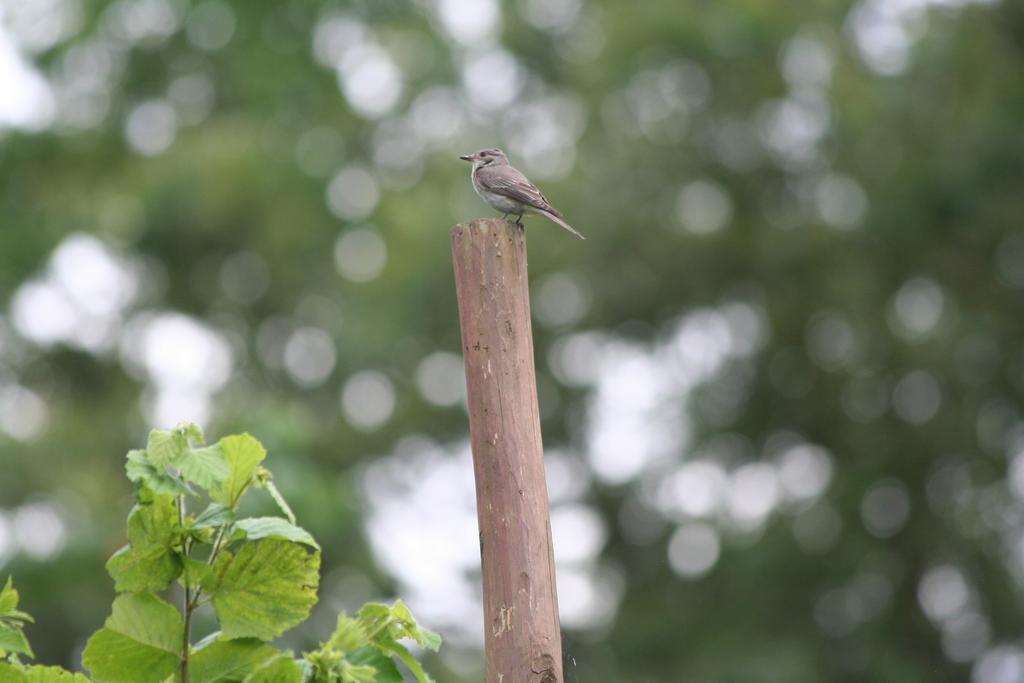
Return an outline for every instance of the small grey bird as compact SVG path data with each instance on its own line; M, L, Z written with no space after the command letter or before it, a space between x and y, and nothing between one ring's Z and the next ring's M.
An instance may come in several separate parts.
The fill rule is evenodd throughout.
M503 217L515 214L517 225L522 226L521 219L524 213L535 213L545 216L581 240L585 238L564 220L561 213L553 207L537 187L521 172L512 166L502 150L495 148L487 148L472 154L460 156L460 159L472 162L471 178L474 189L490 206L503 213Z

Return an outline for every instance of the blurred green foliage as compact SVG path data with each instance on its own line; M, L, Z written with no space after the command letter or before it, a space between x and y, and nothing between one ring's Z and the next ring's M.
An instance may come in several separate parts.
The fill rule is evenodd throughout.
M175 338L163 346L138 331L152 316L179 311L227 340L229 373L217 387L171 387L176 407L217 433L252 431L276 457L276 482L323 548L324 571L339 587L330 611L402 588L375 561L364 533L363 467L410 434L456 443L467 431L464 411L427 399L417 378L424 357L460 348L446 231L453 223L487 214L456 155L498 143L589 239L579 244L540 219L528 220L545 443L597 468L579 502L598 512L607 538L599 558L616 592L614 619L566 631L567 681L1012 681L1024 665L1021 637L1024 352L1024 134L1024 13L1016 2L610 2L340 2L50 1L2 4L4 33L49 82L54 102L32 130L0 131L0 469L0 567L17 577L23 606L41 623L25 628L40 662L74 665L87 635L101 624L113 592L102 563L123 542L122 515L130 500L121 455L147 432L175 371ZM667 442L640 420L619 457L644 465L617 480L598 465L597 381L567 381L565 353L573 339L608 339L661 366L681 319L739 303L742 316L720 344L751 347L740 354L702 347L692 353L720 359L694 390L655 395L686 427L686 437ZM92 235L138 273L133 297L115 310L105 341L83 344L81 328L45 340L29 330L49 300L25 298L25 283L41 281L55 249L77 232ZM670 488L681 462L711 462L729 477L717 512L695 523ZM827 488L807 504L782 504L779 443L811 443ZM456 645L428 667L449 683L479 680L479 654ZM747 528L729 518L766 495L776 502ZM298 329L327 333L333 356L310 334L286 349ZM363 378L346 411L340 396L353 375ZM648 396L650 381L628 374L627 386ZM687 564L702 547L711 569ZM310 647L312 630L288 646ZM634 397L610 388L612 404ZM368 395L381 411L359 412ZM63 542L33 544L34 533Z

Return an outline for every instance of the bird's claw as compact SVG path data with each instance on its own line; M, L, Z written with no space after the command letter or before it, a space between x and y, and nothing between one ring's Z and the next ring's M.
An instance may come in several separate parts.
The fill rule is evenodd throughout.
M516 215L516 219L513 224L521 228L525 227L522 221L522 214ZM509 220L509 212L505 212L502 216L503 219L507 221Z

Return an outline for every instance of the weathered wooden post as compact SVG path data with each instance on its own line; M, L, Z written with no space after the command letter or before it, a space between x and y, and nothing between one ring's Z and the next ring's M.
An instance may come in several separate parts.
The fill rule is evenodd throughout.
M468 402L482 558L487 683L563 683L562 656L549 512L538 407L528 285L525 231L506 220L481 219L457 225L450 231L468 392Z

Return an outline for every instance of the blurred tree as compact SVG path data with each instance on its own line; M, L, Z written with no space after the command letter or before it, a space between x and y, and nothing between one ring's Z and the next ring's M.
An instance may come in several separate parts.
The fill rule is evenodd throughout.
M451 682L479 680L470 529L456 315L446 232L451 223L486 214L455 155L499 143L590 239L581 245L539 220L530 221L536 341L567 635L567 681L1016 681L1024 667L1020 609L1024 521L1023 354L1024 83L1020 3L959 1L756 3L440 0L332 3L204 0L14 0L0 3L0 294L0 566L17 576L23 604L39 621L28 632L41 661L76 665L83 638L101 623L113 592L101 564L123 541L121 521L131 498L119 470L124 452L142 441L148 426L195 418L213 435L249 429L267 445L277 478L304 525L324 541L324 616L369 598L409 593L414 611L447 636L461 623L463 635L433 667ZM322 629L315 614L301 647Z

